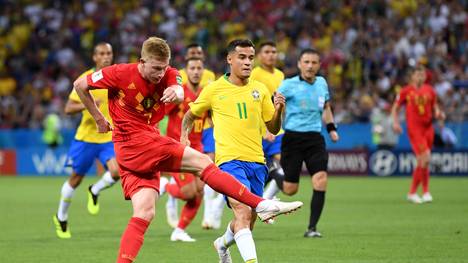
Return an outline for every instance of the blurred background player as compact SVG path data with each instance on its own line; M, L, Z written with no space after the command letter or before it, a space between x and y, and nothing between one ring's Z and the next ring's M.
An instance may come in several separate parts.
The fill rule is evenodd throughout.
M203 116L208 109L213 111L214 132L216 145L216 163L222 170L231 174L251 191L258 195L262 195L265 180L268 173L262 148L262 127L266 126L272 133L277 133L281 126L281 116L284 105L284 97L280 95L275 96L275 105L273 105L269 91L262 83L249 79L252 70L255 53L254 45L249 39L238 39L229 43L227 50L227 62L231 71L203 89L200 95L194 103L190 104L190 108L185 115L183 122L181 141L185 141L196 118ZM228 249L232 244L236 243L244 262L258 262L252 232L256 219L256 212L249 207L229 197L228 202L234 214L234 218L228 225L224 235L215 240L214 245L218 252L221 262L231 262L230 253Z
M259 47L257 57L259 63L260 64L253 69L250 79L258 81L266 85L271 95L274 95L284 78L283 72L276 68L277 58L278 57L277 52L276 44L271 41L260 43ZM281 152L281 141L285 132L281 129L280 132L276 136L265 129L265 134L262 141L263 150L266 158L267 158L267 163L269 170L269 176L268 181L271 181L263 195L264 198L269 199L273 198L280 190L277 183L272 179L280 177L281 179L285 176L280 164Z
M322 212L325 201L325 194L327 187L327 174L328 156L324 139L321 134L322 126L322 120L326 123L326 127L332 141L335 142L339 139L331 108L327 81L322 77L317 75L320 69L320 55L315 49L305 49L300 54L297 65L300 71L300 75L284 80L277 92L284 94L286 101L285 118L283 127L285 132L281 147L281 162L285 175L283 184L278 185L286 195L294 195L298 190L299 179L302 168L302 163L305 162L308 171L312 177L313 194L311 200L308 230L304 233L304 237L322 237L316 227Z
M202 46L196 43L192 43L188 45L187 45L186 49L185 58L186 62L189 58L196 58L194 57L201 58L203 62L205 59L205 55ZM216 77L213 71L212 71L208 69L204 68L201 78L200 83L200 87L204 87L208 84L214 81ZM184 84L188 82L189 81L188 76L186 69L182 69L178 72L182 78L182 83Z
M74 89L73 89L69 96L65 109L66 114L75 114L81 112L82 116L81 122L76 132L75 138L71 145L68 155L67 166L71 166L73 170L71 176L63 185L61 191L61 196L57 213L53 218L56 228L56 232L59 238L70 238L71 234L68 225L68 211L75 189L79 186L87 172L94 163L95 159L99 159L102 164L107 170L98 182L88 187L88 202L87 207L90 214L95 215L99 212L98 196L101 191L111 186L119 180L118 165L115 158L114 147L112 141L112 133L98 133L96 125L92 117L85 107ZM99 43L94 47L93 60L95 63L95 67L85 72L80 76L85 76L112 64L113 56L112 46L107 43ZM108 100L107 90L102 89L100 90L92 90L91 93L105 116L109 119Z
M180 219L173 225L170 218L177 216L177 211L171 205L166 205L168 221L175 229L171 235L171 241L177 241L192 242L196 240L192 238L185 232L186 227L192 222L198 211L202 201L204 183L197 177L189 173L171 173L170 175L175 179L174 183L165 184L161 183L161 191L165 191L169 194L169 198L177 198L187 201L182 209ZM198 57L192 57L187 59L185 69L188 79L187 83L183 84L185 97L183 102L179 104L168 104L166 107L166 114L169 117L168 122L167 136L180 141L182 119L185 113L189 108L188 104L196 100L201 90L200 81L204 67L202 58ZM191 148L203 153L203 146L201 142L204 123L204 117L194 121L194 128L189 136ZM173 201L168 201L169 204Z
M411 146L417 160L417 165L412 175L412 181L407 198L409 201L418 204L424 202L432 202L433 198L429 191L429 178L430 174L429 167L431 155L431 150L434 139L434 128L432 122L434 117L441 120L445 119L445 114L440 109L437 100L437 96L431 85L424 83L426 79L426 71L424 66L420 65L409 69L409 83L401 90L396 99L392 109L393 128L395 132L402 133L402 128L400 124L398 115L401 106L405 105L405 113L407 126L407 130ZM418 185L422 183L422 199L417 193Z
M218 229L221 223L221 218L224 206L224 197L218 194L206 184L204 187L204 211L202 223L202 227L205 229L209 229L213 228ZM214 162L215 158L215 144L213 136L213 126L209 112L206 118L202 136L203 152L209 156ZM185 60L195 57L201 58L204 62L205 56L202 46L196 43L192 43L186 46ZM208 69L204 68L200 82L200 87L204 87L216 79L214 72ZM173 211L177 211L177 203L175 199L169 197L166 206L168 211L172 211L169 219L172 222L178 222L177 215ZM182 69L179 71L182 78L182 84L186 84L188 80L186 69Z

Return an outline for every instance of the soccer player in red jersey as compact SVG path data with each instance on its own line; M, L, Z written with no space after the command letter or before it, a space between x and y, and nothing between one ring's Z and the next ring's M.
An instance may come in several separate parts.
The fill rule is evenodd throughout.
M165 190L170 196L187 201L182 209L180 218L171 236L171 241L192 242L196 240L192 238L185 232L185 228L192 222L198 211L203 198L203 190L204 184L200 179L189 173L171 173L171 176L175 179L175 183L170 183L165 186ZM187 83L183 85L185 97L184 101L180 104L166 104L166 113L169 117L168 122L167 136L177 140L180 140L181 130L181 125L184 114L189 108L189 103L195 101L201 90L200 83L204 67L202 58L198 57L191 57L186 60L186 66L185 70L188 79ZM189 136L192 148L203 153L202 134L205 117L194 120L194 128Z
M293 211L302 206L302 202L293 202L289 203L263 199L253 194L243 185L228 173L223 172L213 164L209 157L166 136L161 136L156 126L165 114L165 103L179 103L183 101L184 95L183 89L180 85L180 77L177 70L169 66L171 50L165 40L155 37L151 37L144 41L141 51L141 57L138 63L112 65L87 76L79 78L74 82L74 87L83 103L95 120L99 132L105 133L113 130L113 140L121 178L121 182L125 198L132 200L133 214L122 236L117 262L126 263L134 261L143 243L144 234L155 214L155 203L159 197L159 186L160 172L189 172L195 174L214 189L250 206L256 210L260 218L265 221L278 215ZM89 91L94 88L108 88L109 108L114 127L105 118L98 108Z
M395 132L402 133L402 128L399 122L398 115L401 106L406 105L406 120L408 133L412 149L416 156L417 162L417 166L412 175L412 181L409 192L407 197L409 201L414 203L431 202L432 197L429 191L429 167L434 136L434 129L432 123L433 117L440 119L445 119L445 115L438 106L436 94L432 87L428 84L424 84L426 75L424 66L420 65L410 69L409 76L409 84L402 89L398 95L392 108L393 128ZM423 194L421 199L417 194L417 190L420 183L422 184L422 188Z

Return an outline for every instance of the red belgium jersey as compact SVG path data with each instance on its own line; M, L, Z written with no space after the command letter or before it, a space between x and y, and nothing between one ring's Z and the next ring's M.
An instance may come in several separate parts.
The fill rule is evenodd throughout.
M158 84L154 84L144 79L139 72L137 62L130 64L118 64L106 67L87 76L87 82L89 86L96 88L108 88L109 110L114 124L113 139L114 142L119 142L128 141L133 138L138 138L137 134L143 130L150 131L156 131L155 125L163 118L165 111L165 103L160 101L164 90L171 85L178 85L179 72L174 68L169 67L166 71L164 76Z
M408 127L425 127L432 125L433 113L434 108L437 101L436 94L431 86L424 83L420 88L417 88L412 85L408 85L403 88L400 92L397 98L396 102L398 106L406 105L406 115L407 123Z
M166 105L166 113L169 117L168 119L167 136L171 137L178 141L180 139L181 129L181 125L184 114L189 110L189 103L195 101L202 90L200 89L196 93L188 88L187 84L183 85L185 97L184 102L177 105L175 104L170 104ZM189 139L192 147L201 148L202 134L205 117L203 117L194 121L194 125L192 131L189 135Z

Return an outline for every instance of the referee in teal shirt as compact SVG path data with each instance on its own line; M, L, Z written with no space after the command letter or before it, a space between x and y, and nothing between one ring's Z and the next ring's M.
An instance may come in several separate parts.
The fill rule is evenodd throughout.
M327 130L332 141L336 142L339 138L330 105L330 99L327 82L322 76L316 76L320 68L320 55L315 49L306 49L301 52L298 62L300 75L284 80L278 90L286 99L285 118L283 125L285 132L281 147L281 163L285 174L283 184L279 186L286 195L294 195L298 190L299 178L303 162L305 162L308 171L312 177L313 193L310 207L311 209L308 228L303 237L322 237L316 227L324 206L327 183L327 172L328 156L324 139L321 134L322 120L326 123Z

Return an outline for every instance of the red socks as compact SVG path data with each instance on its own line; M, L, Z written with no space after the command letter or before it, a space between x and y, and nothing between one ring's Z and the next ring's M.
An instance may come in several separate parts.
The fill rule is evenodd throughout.
M420 167L416 167L414 171L413 172L413 179L410 187L410 191L409 194L413 194L417 192L417 189L420 183L422 183L422 187L423 193L429 192L429 169L428 167L424 168Z
M420 168L421 174L422 187L423 193L429 192L429 169L428 167L426 168Z
M421 169L418 165L413 172L412 177L412 182L410 188L409 194L413 194L416 193L418 187L420 183L422 178Z
M170 194L173 197L178 199L185 200L186 198L180 190L180 186L175 183L173 184L167 184L166 187L166 192Z
M200 178L212 188L216 191L220 193L224 194L245 204L252 208L256 208L259 203L265 199L253 194L242 184L231 175L227 173L222 171L214 164L211 164L202 171Z
M129 263L133 262L137 255L142 245L144 240L144 236L145 232L148 227L150 222L138 217L132 217L129 222L125 231L122 236L120 246L117 263Z
M188 200L182 209L180 219L178 225L179 229L185 229L192 221L195 217L202 202L202 197L200 196L196 196L196 197L190 200Z

